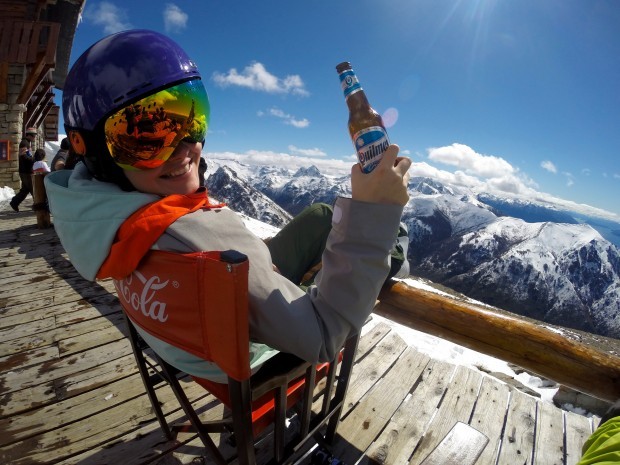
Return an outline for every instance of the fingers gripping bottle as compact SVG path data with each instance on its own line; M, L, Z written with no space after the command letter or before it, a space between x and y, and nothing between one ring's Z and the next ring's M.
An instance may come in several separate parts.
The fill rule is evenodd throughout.
M389 144L387 133L381 117L370 105L364 92L349 62L344 62L337 65L336 67L349 111L348 129L358 157L358 161L363 172L369 173L376 167Z

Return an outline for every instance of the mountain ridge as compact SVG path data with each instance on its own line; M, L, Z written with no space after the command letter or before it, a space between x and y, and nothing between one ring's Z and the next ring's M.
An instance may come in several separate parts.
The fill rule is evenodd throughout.
M620 253L617 247L591 226L565 213L548 211L531 203L478 194L458 186L449 186L429 178L413 178L409 182L410 201L404 210L402 219L409 229L409 258L412 275L429 279L479 301L542 321L620 339ZM275 226L282 225L308 205L318 202L333 203L338 196L350 196L350 180L348 176L325 176L315 165L294 171L282 167L256 166L210 160L207 185L211 194L225 199L232 198L231 207L252 217L262 211L269 211L263 218ZM506 215L507 205L524 210L518 216L568 220L530 222L518 217ZM253 197L250 208L237 200L246 196ZM227 166L226 182L220 180L222 166ZM280 213L272 204L284 211Z

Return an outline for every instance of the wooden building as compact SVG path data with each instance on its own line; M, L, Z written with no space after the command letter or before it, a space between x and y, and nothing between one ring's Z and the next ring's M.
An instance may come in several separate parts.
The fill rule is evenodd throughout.
M71 50L75 31L85 0L0 0L0 185L18 189L20 185L17 158L18 146L26 127L36 127L39 132L34 146L40 147L47 141L57 141L60 106L54 100L54 88L62 90L68 70Z

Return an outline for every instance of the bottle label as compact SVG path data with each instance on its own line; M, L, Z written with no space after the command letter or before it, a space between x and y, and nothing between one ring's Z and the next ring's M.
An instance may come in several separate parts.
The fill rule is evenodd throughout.
M355 74L352 70L346 70L339 75L342 89L344 93L345 98L354 93L358 91L362 90L361 86Z
M381 159L384 151L388 148L389 144L387 133L383 127L377 126L374 126L364 129L356 133L353 137L353 142L357 150L358 160L363 172L370 173L377 165Z

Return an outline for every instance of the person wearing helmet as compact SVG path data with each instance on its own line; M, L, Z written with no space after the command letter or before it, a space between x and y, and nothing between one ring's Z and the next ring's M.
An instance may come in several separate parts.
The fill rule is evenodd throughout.
M75 268L88 280L111 277L121 280L130 274L149 249L186 253L208 250L236 250L248 256L250 265L248 287L250 311L251 363L254 369L278 351L288 352L310 362L332 360L348 335L360 329L371 312L390 268L389 252L396 238L403 207L408 202L407 184L410 159L398 157L398 146L390 146L377 170L364 175L356 164L352 170L352 198L338 198L332 209L325 205L315 206L285 227L268 245L246 228L239 215L221 205L211 205L199 178L202 145L208 128L210 111L209 100L197 67L179 45L164 35L148 30L130 30L111 35L94 44L76 61L67 76L63 94L63 112L66 131L73 150L83 158L73 170L56 171L47 176L45 182L56 231ZM180 348L172 346L137 327L139 333L162 358L187 373L221 382L225 380L218 368ZM315 223L325 237L300 245L280 237ZM306 270L320 260L323 265L312 285L302 291L300 270ZM297 258L297 269L289 269L278 257ZM322 228L320 218L331 218L329 228ZM277 250L293 244L294 250Z
M31 177L32 173L32 168L35 161L34 158L34 150L33 143L37 134L37 130L33 126L26 129L24 137L20 142L19 147L19 164L18 168L21 185L20 189L16 195L11 200L9 204L15 212L19 212L19 206L29 193L32 197L33 190Z

